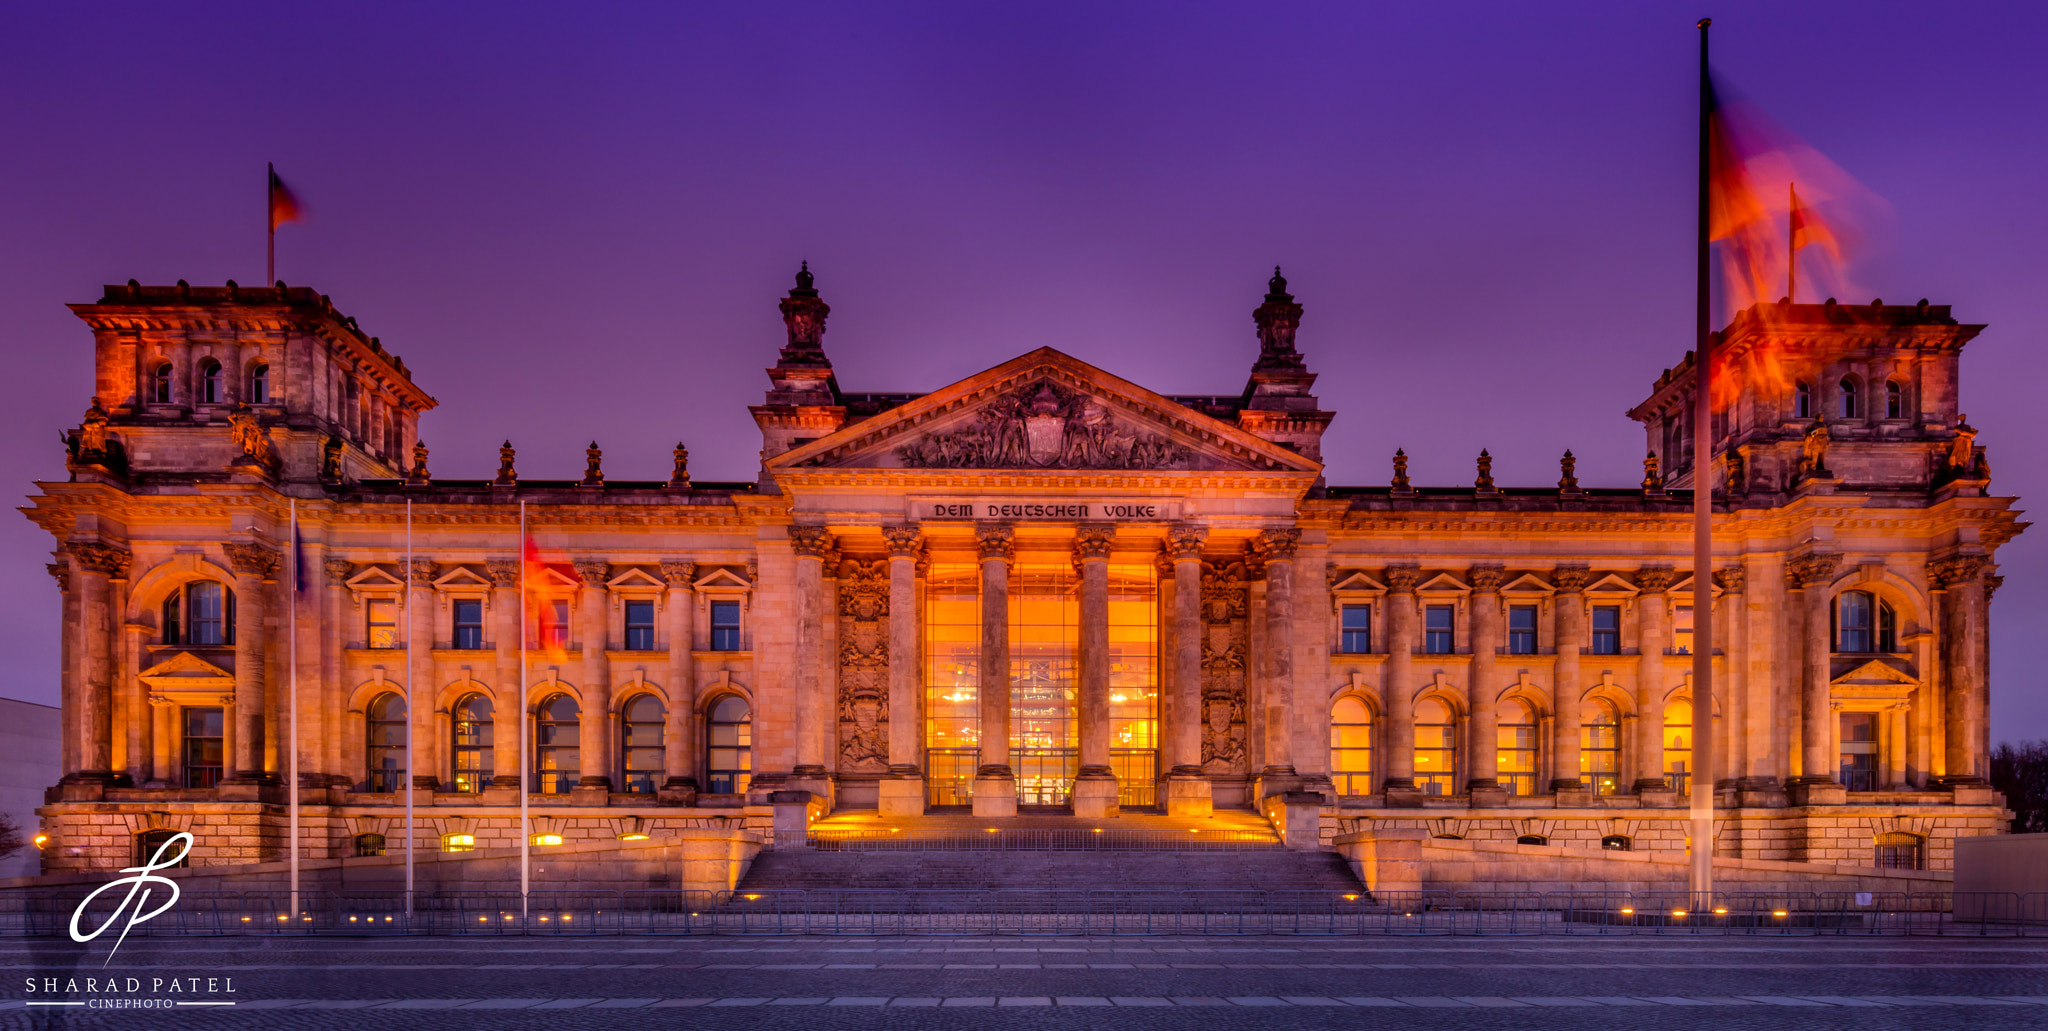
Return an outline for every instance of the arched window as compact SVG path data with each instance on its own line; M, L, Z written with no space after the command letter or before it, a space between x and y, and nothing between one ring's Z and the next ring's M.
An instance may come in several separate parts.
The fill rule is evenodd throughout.
M1547 837L1540 835L1522 835L1517 837L1516 842L1519 845L1547 846L1549 843Z
M480 693L472 693L460 699L452 712L453 776L456 792L479 794L490 785L493 769L494 714L491 699Z
M1523 701L1511 699L1501 704L1497 726L1497 775L1500 786L1510 795L1526 797L1535 795L1538 764L1538 745L1537 722L1534 710Z
M1896 612L1891 605L1876 598L1872 593L1863 591L1847 591L1837 598L1833 615L1835 627L1835 651L1842 653L1896 652L1897 624Z
M167 829L155 829L142 832L136 835L134 841L134 866L148 866L162 848L177 836L178 831ZM188 845L187 850L170 868L189 867L190 854ZM164 853L164 859L179 853L175 847Z
M739 794L747 791L751 778L751 708L744 699L736 695L728 695L715 703L709 711L707 769L708 794Z
M1370 710L1362 700L1354 696L1343 696L1332 705L1330 731L1330 762L1331 776L1339 795L1361 796L1372 794L1371 746L1372 726Z
M1886 386L1886 419L1901 419L1906 418L1902 385L1895 381L1887 381Z
M374 793L390 793L402 790L405 773L408 710L404 699L396 693L386 692L373 700L366 713L366 765L368 772L368 791Z
M1675 700L1666 704L1664 712L1663 739L1665 780L1670 788L1683 796L1689 792L1692 766L1693 707L1689 701Z
M232 591L216 581L193 581L174 590L163 602L163 643L208 646L233 645L234 598Z
M373 857L386 855L386 840L384 835L375 833L364 833L356 836L354 840L356 857Z
M1794 418L1812 418L1812 390L1810 385L1804 381L1797 381L1794 387Z
M666 711L661 699L651 694L641 694L627 703L621 714L621 783L625 792L653 794L658 788L665 765L665 730Z
M1413 761L1416 787L1429 796L1448 796L1455 793L1456 758L1456 728L1452 712L1444 702L1435 698L1426 698L1416 704L1414 720L1415 743Z
M250 371L247 395L247 401L251 404L265 404L270 401L269 386L269 371L267 363L256 363Z
M1875 836L1875 865L1880 868L1916 870L1924 869L1924 841L1919 835L1903 832L1889 832Z
M1632 841L1628 836L1616 834L1602 837L1600 843L1600 847L1605 850L1628 851L1632 850Z
M150 399L153 403L166 404L171 403L173 399L172 386L173 366L168 362L161 362L153 369L151 377Z
M1590 716L1581 724L1580 773L1590 791L1598 797L1618 794L1620 778L1620 747L1618 714L1614 706L1604 701L1596 699L1589 702Z
M205 404L219 404L223 401L222 380L222 367L218 361L208 359L201 365L201 383L198 402Z
M1840 418L1851 419L1858 417L1859 412L1858 395L1858 385L1854 379L1846 377L1839 381L1839 408Z
M580 776L580 711L577 701L571 695L559 694L550 698L540 707L536 740L540 794L567 794L576 784Z

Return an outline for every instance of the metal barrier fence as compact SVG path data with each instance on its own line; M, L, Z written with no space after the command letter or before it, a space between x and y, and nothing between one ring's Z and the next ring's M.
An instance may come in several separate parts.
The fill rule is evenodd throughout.
M1697 906L1690 892L1426 892L1366 894L1307 891L941 891L835 890L758 892L538 891L522 899L516 891L416 891L409 907L404 892L303 892L295 910L284 891L186 891L167 913L128 929L128 937L255 935L283 936L784 935L838 936L1401 935L1951 935L2048 938L2048 893L1724 892ZM0 938L64 935L87 888L0 891ZM122 893L109 890L76 919L87 930L113 919L117 932L128 915L115 912Z
M1158 830L1032 829L1001 828L982 831L950 830L893 831L886 829L821 832L807 842L814 849L837 851L1279 851L1285 848L1271 832L1220 830L1180 831Z

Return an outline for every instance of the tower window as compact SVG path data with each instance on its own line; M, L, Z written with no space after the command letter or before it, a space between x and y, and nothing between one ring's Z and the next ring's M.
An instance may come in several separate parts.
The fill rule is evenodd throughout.
M1343 696L1332 705L1330 729L1330 766L1332 780L1340 795L1360 796L1372 793L1371 772L1371 746L1372 728L1370 711L1362 700L1354 696Z
M1581 749L1580 772L1592 793L1597 796L1615 795L1619 790L1620 766L1619 720L1616 710L1604 701L1594 700L1589 703L1592 708L1592 716L1581 728Z
M217 581L196 581L173 591L163 604L163 643L208 646L228 645L233 644L234 594Z
M565 600L542 601L540 608L539 647L555 649L567 649L569 642L569 602Z
M222 367L218 361L207 359L201 367L201 382L199 402L205 404L218 404L222 402Z
M1905 418L1905 409L1902 385L1894 380L1886 383L1886 419L1900 419Z
M1454 607L1449 605L1429 605L1425 611L1425 632L1424 653L1429 654L1451 654L1454 650Z
M1865 591L1847 591L1837 598L1832 618L1835 626L1836 652L1853 654L1896 651L1897 623L1896 612L1890 604Z
M1878 790L1878 766L1879 750L1877 716L1873 713L1841 713L1839 719L1840 748L1839 773L1841 784L1849 791L1865 792Z
M1341 610L1341 627L1340 650L1341 654L1368 654L1371 650L1371 606L1367 604L1345 604Z
M1812 390L1810 385L1803 381L1795 382L1794 393L1793 416L1802 419L1812 417Z
M252 369L249 376L248 404L266 404L270 401L268 364L258 363Z
M1508 653L1519 655L1532 655L1537 653L1538 647L1537 618L1537 605L1514 605L1509 607L1508 618Z
M1857 394L1857 384L1853 379L1844 377L1839 383L1840 397L1839 403L1840 417L1846 419L1852 419L1859 416L1859 408Z
M153 403L167 404L172 402L172 366L168 361L157 365L151 375L150 398Z

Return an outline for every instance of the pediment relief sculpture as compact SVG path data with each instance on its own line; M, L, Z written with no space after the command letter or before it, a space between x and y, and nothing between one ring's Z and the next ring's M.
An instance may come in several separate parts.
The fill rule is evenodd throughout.
M983 408L969 426L950 432L931 433L896 449L897 458L908 468L1186 469L1196 453L1189 447L1160 434L1143 432L1117 416L1104 401L1045 380L1002 395Z

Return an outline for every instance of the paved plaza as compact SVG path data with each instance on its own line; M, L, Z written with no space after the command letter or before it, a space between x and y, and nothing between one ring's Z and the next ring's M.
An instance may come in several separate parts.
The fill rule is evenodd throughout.
M1176 1027L1719 1028L2034 1028L2048 1026L2048 939L1639 938L939 939L620 939L131 939L104 969L105 947L41 939L0 944L5 990L0 1027L293 1028L676 1027L729 1028ZM146 990L98 997L171 1000L189 1005L147 1011L24 1005L95 998L84 993L23 994L27 978L139 978ZM146 988L159 977L197 988L175 995Z

